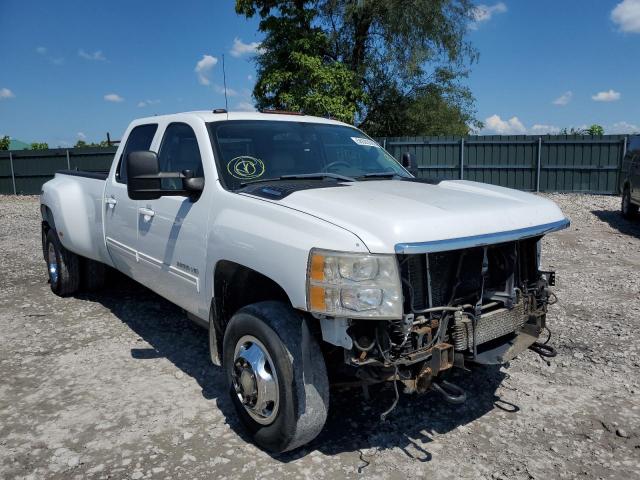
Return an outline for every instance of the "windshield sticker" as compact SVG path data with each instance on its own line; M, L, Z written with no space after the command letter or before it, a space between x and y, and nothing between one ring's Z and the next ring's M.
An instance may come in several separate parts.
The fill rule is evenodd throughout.
M261 177L265 171L264 163L258 158L247 156L240 156L232 159L227 165L227 172L235 178L242 180L248 180Z
M374 141L370 139L359 137L351 137L352 140L357 144L363 146L367 146L372 147L381 148L379 144Z

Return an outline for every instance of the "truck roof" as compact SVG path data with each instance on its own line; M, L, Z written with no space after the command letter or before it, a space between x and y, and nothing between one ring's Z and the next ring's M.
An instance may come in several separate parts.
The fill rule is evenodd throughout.
M240 112L214 113L210 110L205 111L193 111L139 118L132 122L133 124L162 121L176 121L187 118L197 118L205 122L213 122L231 120L264 120L332 124L350 126L343 122L327 118L313 116L294 113L285 113Z

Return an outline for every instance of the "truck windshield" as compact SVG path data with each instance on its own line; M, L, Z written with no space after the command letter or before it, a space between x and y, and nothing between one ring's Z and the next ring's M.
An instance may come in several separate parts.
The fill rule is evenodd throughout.
M369 180L411 176L399 163L373 140L357 129L339 125L282 121L248 120L213 122L208 125L222 182L225 187L233 190L255 181L286 180L299 175L301 178L323 180Z

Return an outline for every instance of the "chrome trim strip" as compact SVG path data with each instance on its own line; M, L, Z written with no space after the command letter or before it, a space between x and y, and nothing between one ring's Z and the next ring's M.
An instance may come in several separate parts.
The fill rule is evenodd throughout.
M396 254L414 254L429 253L462 249L507 242L542 235L567 228L570 224L569 220L566 218L562 220L550 223L508 231L477 235L465 237L424 242L396 244L395 249Z

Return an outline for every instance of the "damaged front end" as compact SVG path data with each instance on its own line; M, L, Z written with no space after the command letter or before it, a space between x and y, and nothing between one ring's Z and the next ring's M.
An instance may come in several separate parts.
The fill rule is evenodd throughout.
M548 287L554 283L554 273L539 271L539 244L541 236L497 244L439 252L398 254L399 271L402 283L403 315L399 320L351 320L344 324L344 332L349 338L344 349L344 363L356 368L355 373L365 384L386 381L400 381L408 392L423 392L433 387L453 402L464 401L464 392L450 383L441 380L440 375L455 366L463 367L466 361L484 364L501 364L507 362L536 342L544 327L547 308L556 299Z

